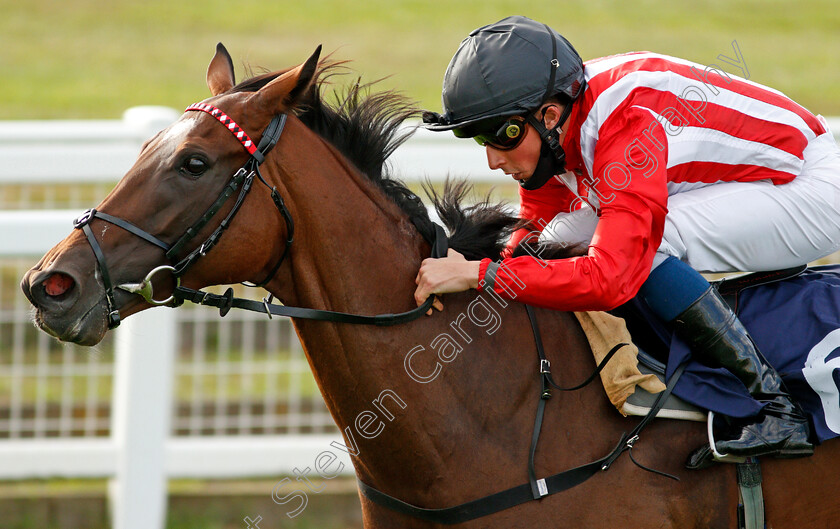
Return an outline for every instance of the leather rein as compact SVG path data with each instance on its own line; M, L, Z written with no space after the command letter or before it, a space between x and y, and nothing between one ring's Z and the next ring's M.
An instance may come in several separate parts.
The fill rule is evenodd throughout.
M389 326L413 321L427 312L435 299L431 295L424 304L412 310L397 314L363 315L273 304L271 294L261 302L234 297L232 287L219 295L180 286L180 278L188 268L213 247L230 224L251 188L255 175L271 192L271 198L287 225L287 239L283 254L264 280L253 286L262 286L272 279L289 253L294 237L294 221L280 194L261 175L260 166L281 137L287 118L286 113L275 116L265 130L258 145L223 111L207 103L197 103L188 107L185 111L201 111L210 114L229 129L250 155L248 161L236 172L215 201L174 243L169 244L125 220L90 208L74 221L74 228L83 230L100 268L108 310L109 330L120 325L119 311L115 301L115 288L141 295L151 305L179 306L185 301L219 308L222 317L232 308L240 308L266 314L270 318L275 315L286 317L355 324ZM374 503L404 514L439 524L461 523L569 489L602 471L606 471L623 452L632 450L641 430L657 414L685 367L679 368L655 402L649 414L629 433L623 434L617 446L608 454L600 459L546 478L537 479L534 463L546 402L551 396L551 387L564 391L578 390L591 382L625 343L617 344L605 357L587 380L577 386L565 388L556 384L550 375L550 363L546 358L533 307L526 306L539 358L539 370L542 386L530 448L528 466L528 483L456 506L439 509L429 509L410 504L389 495L359 480L360 491ZM95 218L115 225L162 249L167 259L176 264L160 266L150 271L142 282L113 285L104 254L90 227ZM232 208L219 225L197 248L178 261L175 257L209 222L238 189L239 193ZM176 280L176 286L170 298L159 300L154 299L152 279L162 272L171 273ZM430 256L437 258L446 256L448 247L446 233L440 225L433 223L435 232ZM640 468L672 477L645 467L633 460Z

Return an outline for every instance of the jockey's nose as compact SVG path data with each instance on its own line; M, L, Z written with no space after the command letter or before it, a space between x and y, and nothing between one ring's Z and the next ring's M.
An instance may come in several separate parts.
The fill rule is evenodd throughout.
M501 152L498 150L488 146L485 146L486 153L488 166L491 170L501 169L505 160L505 159Z

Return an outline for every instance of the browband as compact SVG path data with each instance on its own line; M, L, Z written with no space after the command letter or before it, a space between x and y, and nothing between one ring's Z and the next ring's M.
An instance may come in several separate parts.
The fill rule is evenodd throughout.
M185 111L201 111L209 114L215 118L231 131L238 140L252 156L257 152L257 147L244 130L231 118L218 108L205 103L195 103L186 108Z

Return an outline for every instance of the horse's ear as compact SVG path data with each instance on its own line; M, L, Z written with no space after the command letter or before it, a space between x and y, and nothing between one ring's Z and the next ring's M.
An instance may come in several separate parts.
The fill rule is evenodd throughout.
M212 95L216 96L233 88L235 81L233 62L228 52L221 42L216 45L216 52L208 67L207 76L207 83Z
M315 75L322 47L320 44L313 54L302 64L282 74L262 88L257 94L259 104L267 110L274 112L278 111L282 108L292 107L311 84Z

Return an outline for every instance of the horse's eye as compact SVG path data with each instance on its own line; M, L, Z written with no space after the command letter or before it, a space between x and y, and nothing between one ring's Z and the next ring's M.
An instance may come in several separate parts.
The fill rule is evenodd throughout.
M182 173L194 178L202 175L208 168L205 160L197 156L192 156L185 161L181 168Z

